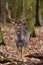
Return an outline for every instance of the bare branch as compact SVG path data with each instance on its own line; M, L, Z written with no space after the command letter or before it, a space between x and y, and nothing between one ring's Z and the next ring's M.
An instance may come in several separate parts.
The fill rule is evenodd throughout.
M39 59L43 59L43 54L39 53L35 53L33 54L28 55L24 56L26 57L33 58L31 57Z

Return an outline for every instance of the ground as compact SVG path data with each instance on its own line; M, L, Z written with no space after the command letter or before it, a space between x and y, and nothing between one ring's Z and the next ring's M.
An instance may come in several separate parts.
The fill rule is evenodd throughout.
M2 46L1 44L0 48L0 52L2 52L9 58L19 59L20 61L21 57L21 54L19 54L21 53L17 54L17 48L14 41L14 35L15 29L13 25L11 24L5 24L7 25L0 24L3 36L4 41L6 44L6 46ZM36 63L37 65L37 62L41 62L41 60L36 58L25 58L24 56L36 53L40 53L43 54L43 26L41 27L35 27L36 37L30 37L29 42L27 46L26 51L25 50L23 47L22 59L23 57L24 61L28 61L27 60L31 62L32 63ZM5 63L4 65L6 65ZM24 51L25 51L25 52L24 53ZM42 61L43 61L43 60L42 59ZM7 63L7 65L8 65L8 64ZM31 64L30 63L30 65L31 65Z

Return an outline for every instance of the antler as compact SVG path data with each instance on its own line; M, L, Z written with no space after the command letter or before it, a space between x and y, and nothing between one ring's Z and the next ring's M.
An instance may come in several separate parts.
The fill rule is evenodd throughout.
M21 22L28 19L29 15L28 14L26 18L25 16L25 18L20 20Z
M15 25L14 19L12 19L8 18L8 19L10 22L11 23L14 25Z
M28 16L23 19L19 20L19 18L17 21L13 21L15 20L13 19L8 18L9 21L10 19L10 22L14 25L17 23L18 24L22 22L23 24L25 21L26 20L29 18L29 15L26 15ZM23 21L24 21L24 22L23 23Z

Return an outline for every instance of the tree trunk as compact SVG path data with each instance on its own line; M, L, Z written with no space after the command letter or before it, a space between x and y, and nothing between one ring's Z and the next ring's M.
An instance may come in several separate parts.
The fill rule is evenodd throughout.
M1 21L1 0L0 1L0 23Z
M3 22L4 10L4 0L1 0L1 22Z
M40 26L39 17L39 0L36 0L36 19L35 26Z

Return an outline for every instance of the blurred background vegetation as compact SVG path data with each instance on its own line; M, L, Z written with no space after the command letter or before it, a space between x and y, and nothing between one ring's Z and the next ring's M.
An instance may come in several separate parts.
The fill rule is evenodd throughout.
M31 36L35 36L35 26L42 26L43 24L43 0L0 0L0 22L6 24L8 22L8 18L11 19L15 20L14 21L14 22L20 20L21 20L28 16L28 17L25 21L26 25L27 25Z

